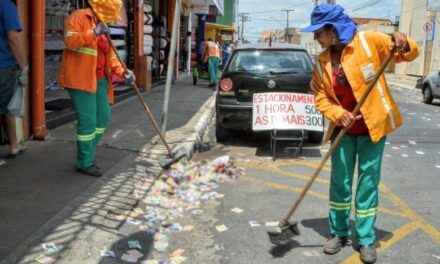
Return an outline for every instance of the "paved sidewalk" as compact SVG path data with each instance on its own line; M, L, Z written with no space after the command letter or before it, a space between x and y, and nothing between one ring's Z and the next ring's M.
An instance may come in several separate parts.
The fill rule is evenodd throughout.
M409 89L417 89L416 86L416 84L417 80L421 77L406 75L400 75L392 73L386 73L385 75L387 80L389 84L393 85L397 85L397 86Z
M97 163L105 173L101 178L93 178L76 173L74 165L76 150L74 122L50 131L49 139L43 142L35 141L27 142L27 152L22 156L13 160L7 160L7 164L0 167L0 238L0 263L35 263L35 256L42 254L41 243L47 242L56 243L60 250L56 263L98 263L101 258L99 252L103 245L111 244L113 240L121 240L123 223L115 218L116 215L135 206L137 202L133 197L133 191L139 199L144 194L134 188L136 181L146 176L136 168L147 168L148 175L159 175L160 169L157 161L167 157L167 152L146 115L137 97L133 97L112 107L112 118L97 152ZM199 141L214 112L214 92L203 82L194 87L191 77L182 76L172 88L166 137L173 150L184 147L189 156ZM164 86L158 86L144 96L156 119L159 123L163 105ZM7 150L6 146L1 146L0 155L6 154Z

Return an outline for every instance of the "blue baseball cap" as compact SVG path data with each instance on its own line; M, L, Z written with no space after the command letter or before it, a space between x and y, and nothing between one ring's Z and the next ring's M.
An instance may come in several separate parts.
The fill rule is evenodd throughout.
M338 33L338 36L342 44L347 44L351 40L357 31L357 27L355 22L347 16L344 12L344 8L337 4L323 4L314 8L311 15L311 24L300 31L305 32L314 32L329 24L335 27Z

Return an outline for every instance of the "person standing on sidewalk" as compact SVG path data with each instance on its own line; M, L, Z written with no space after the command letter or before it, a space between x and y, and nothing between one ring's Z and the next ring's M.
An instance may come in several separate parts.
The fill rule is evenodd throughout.
M415 60L419 53L419 49L415 41L398 31L391 36L378 32L357 32L356 24L344 13L344 9L340 5L323 4L315 8L311 15L311 25L301 31L306 32L314 32L314 37L325 50L318 57L310 88L315 92L316 106L331 122L324 140L334 139L338 131L344 128L349 128L331 156L331 176L329 202L329 217L330 237L325 244L323 249L326 254L336 254L347 242L350 232L350 215L352 199L352 184L356 161L358 165L358 175L355 202L355 227L361 259L364 263L373 263L378 259L375 247L376 237L374 228L378 206L378 188L380 181L381 166L386 137L390 133L402 125L402 118L397 105L392 97L384 76L381 76L356 117L351 112L366 90L370 81L374 78L376 72L394 45L399 52L394 55L395 62Z
M125 77L131 85L135 82L135 77L132 71L125 71L112 49L106 36L110 31L106 24L110 23L119 17L119 11L122 4L121 0L89 0L89 8L76 10L66 19L64 28L65 44L59 76L59 85L68 90L77 118L77 154L76 167L78 172L91 176L98 177L102 175L95 161L96 146L102 136L110 118L110 106L114 101L114 93L111 81L111 75L115 74L120 77Z
M205 44L205 47L204 62L208 62L208 71L210 79L209 87L214 87L217 85L219 76L218 75L218 69L220 62L220 51L218 45L214 42L213 42L211 38L208 38L208 40Z
M25 148L19 144L16 135L15 118L8 113L7 106L11 99L17 85L26 86L29 67L27 63L26 53L21 25L19 19L16 6L9 0L2 0L0 3L0 113L3 127L9 140L9 153L8 158L14 158L24 153Z

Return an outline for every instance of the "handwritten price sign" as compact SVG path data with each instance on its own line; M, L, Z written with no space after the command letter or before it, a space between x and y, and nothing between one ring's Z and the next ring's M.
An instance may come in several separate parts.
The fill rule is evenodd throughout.
M322 115L315 106L314 101L314 96L309 94L293 93L255 93L253 96L253 104L252 127L254 131L269 130L277 129L280 130L290 130L299 129L315 131L323 131L323 119Z

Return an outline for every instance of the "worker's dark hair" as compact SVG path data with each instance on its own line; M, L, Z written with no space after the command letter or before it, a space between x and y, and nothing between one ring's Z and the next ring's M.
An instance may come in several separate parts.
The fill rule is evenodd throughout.
M212 38L208 38L208 41L212 41Z

